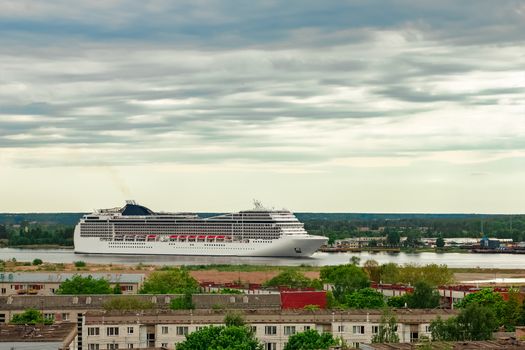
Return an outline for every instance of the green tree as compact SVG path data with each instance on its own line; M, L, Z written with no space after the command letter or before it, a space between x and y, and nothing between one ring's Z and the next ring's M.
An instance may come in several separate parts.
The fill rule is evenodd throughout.
M120 284L117 283L113 288L113 294L122 294L122 290Z
M360 309L378 309L384 307L385 303L383 294L371 288L365 288L363 289L357 290L347 294L345 303L349 308Z
M199 288L198 282L192 277L189 274L186 270L180 269L174 269L166 271L159 271L151 273L144 283L140 293L145 294L181 294L198 292Z
M444 321L439 318L432 322L430 328L433 340L438 341L450 341L469 340L478 341L491 339L493 333L497 328L498 323L494 311L489 307L480 305L476 303L472 303L462 310L457 317L452 317Z
M483 306L487 306L491 308L502 308L503 300L502 296L498 293L489 288L485 288L477 292L468 294L467 294L462 300L455 304L455 307L460 308L464 308L471 304L477 304Z
M333 285L333 294L336 300L340 303L344 303L346 295L356 290L369 287L371 285L367 275L362 268L352 264L323 267L320 272L321 279Z
M244 318L241 314L233 312L231 312L226 314L224 318L224 322L227 327L230 326L244 326L245 324Z
M367 274L370 280L376 282L380 282L381 278L381 268L377 261L373 260L366 260L363 266L363 269Z
M151 309L155 309L155 304L150 301L141 299L136 296L120 296L111 299L107 301L102 305L105 310L112 310L131 311Z
M401 308L408 307L408 303L410 298L410 294L406 293L405 294L398 296L393 296L388 298L387 303L388 307Z
M113 292L108 281L102 278L96 279L91 276L83 277L79 275L74 275L71 279L67 279L61 283L59 288L56 293L66 295L91 294L112 294Z
M430 264L422 266L415 264L406 264L399 268L399 273L397 283L413 284L413 285L419 281L423 281L434 287L441 285L450 284L454 279L453 272L445 265Z
M400 266L394 263L388 263L386 264L381 265L380 270L380 281L383 283L389 283L393 284L401 282L400 281Z
M508 291L508 300L505 302L502 314L504 315L502 321L507 331L515 331L515 327L520 324L521 310L520 294L518 290L512 289Z
M387 244L391 247L398 247L400 243L400 236L399 232L395 229L388 229L387 231L387 235L386 240Z
M10 322L11 324L24 325L47 324L53 324L53 320L45 319L40 311L33 309L28 309L22 313L13 315L13 316Z
M406 239L403 244L406 247L412 248L416 248L421 245L421 234L419 230L411 229L406 232Z
M439 248L444 248L445 246L445 241L443 237L441 236L436 239L436 247Z
M456 317L451 317L445 320L438 316L436 320L432 321L430 325L431 336L433 341L454 341L460 339L459 330L456 321Z
M304 332L294 334L288 338L288 342L284 348L284 350L321 350L328 349L332 346L336 344L337 342L330 333L324 333L320 334L315 330L310 329Z
M289 288L305 288L312 287L318 289L322 289L322 284L319 280L315 279L311 279L305 276L300 272L295 269L288 269L283 271L276 276L265 282L264 286L268 287L272 287L285 286Z
M43 261L41 259L37 258L33 260L32 265L42 265L43 263Z
M173 298L170 303L170 308L173 310L188 310L193 309L195 308L193 303L192 294L190 293L186 293L181 296Z
M218 327L214 326L209 326L201 329L190 334L186 335L186 340L178 344L177 345L177 350L261 350L264 348L255 337L251 330L243 326L232 326L226 327L222 326Z
M385 310L380 320L380 324L378 328L378 332L372 337L372 343L399 343L399 337L397 333L397 320L395 316L389 310Z
M440 303L440 297L439 293L426 282L420 281L415 284L414 288L414 292L408 297L408 307L412 308L423 309L430 309L438 307Z
M457 321L460 337L462 334L465 340L488 340L492 338L492 334L496 329L498 325L495 313L491 308L477 304L470 304L457 316Z

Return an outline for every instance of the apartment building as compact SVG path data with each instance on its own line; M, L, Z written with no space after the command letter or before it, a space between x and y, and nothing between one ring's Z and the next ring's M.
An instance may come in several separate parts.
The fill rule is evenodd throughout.
M45 318L57 321L69 321L76 322L85 312L90 311L104 310L107 303L114 299L123 297L119 295L57 295L47 296L16 295L5 297L0 296L0 325L9 322L14 314L21 313L28 309L35 309L41 311ZM219 309L223 310L234 309L244 309L248 310L263 309L272 309L279 310L281 306L281 299L279 294L260 295L256 294L245 295L205 294L195 294L191 297L196 309ZM156 310L169 310L171 300L181 295L129 295L124 297L150 302Z
M0 295L22 295L26 294L31 295L53 295L58 289L61 283L75 275L79 275L83 277L91 276L96 279L106 279L112 287L119 285L123 294L136 294L141 287L145 278L145 274L96 273L59 273L23 272L0 272Z
M86 312L82 326L82 348L90 350L121 349L153 347L163 347L174 350L177 343L184 341L185 335L210 325L221 325L226 315L225 311L207 310L177 311L157 311L152 312L132 313L100 312ZM244 320L254 331L256 336L264 345L265 350L282 350L291 335L310 329L314 329L320 332L329 332L356 347L364 343L370 343L374 334L378 332L381 322L382 310L248 310L244 312ZM429 325L438 316L445 319L456 314L451 310L396 310L395 314L398 322L397 331L401 342L413 342L423 336L430 336Z

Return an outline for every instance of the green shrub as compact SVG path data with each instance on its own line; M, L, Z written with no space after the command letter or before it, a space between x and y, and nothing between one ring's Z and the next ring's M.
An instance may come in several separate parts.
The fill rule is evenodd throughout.
M51 320L45 319L40 311L33 309L27 309L22 313L13 315L13 316L10 322L11 324L24 325L47 324L51 324L54 322Z
M78 268L82 267L86 267L86 263L83 261L75 261L74 264L74 266Z
M43 261L41 259L37 258L33 260L32 264L36 266L37 265L42 265L43 263Z
M189 293L187 293L182 296L172 299L170 303L170 308L173 310L183 310L194 309L194 305L192 299L192 295Z
M110 310L115 310L132 311L139 310L154 309L155 305L153 302L139 299L139 298L131 296L121 296L119 297L113 298L103 304L104 309L109 311Z

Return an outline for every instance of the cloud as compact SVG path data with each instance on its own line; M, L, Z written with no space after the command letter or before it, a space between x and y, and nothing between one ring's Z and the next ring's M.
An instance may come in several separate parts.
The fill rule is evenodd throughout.
M142 3L127 1L79 2L75 7L64 1L30 2L32 1L0 1L0 63L0 149L14 166L53 166L70 165L97 166L99 158L108 164L178 164L273 163L297 172L296 165L377 167L382 164L402 167L429 159L453 163L464 161L453 152L497 152L499 157L522 157L524 130L523 124L525 83L523 41L525 7L518 1L411 2L402 0L337 2L295 1L288 2L264 1L249 5L236 1L157 1Z

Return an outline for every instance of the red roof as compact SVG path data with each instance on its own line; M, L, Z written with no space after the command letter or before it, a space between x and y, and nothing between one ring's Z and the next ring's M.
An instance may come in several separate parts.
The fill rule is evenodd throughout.
M198 239L204 239L207 237L205 236L202 235L198 236Z
M206 236L208 240L209 239L213 239L217 237L218 236L211 235L210 236Z
M180 236L176 235L171 235L170 238L177 238Z
M191 235L187 237L190 239L194 239L197 237L193 235Z
M216 238L223 239L226 237L222 235L218 235L220 236L216 236Z
M149 235L146 237L150 238L154 238L157 236L155 235Z

